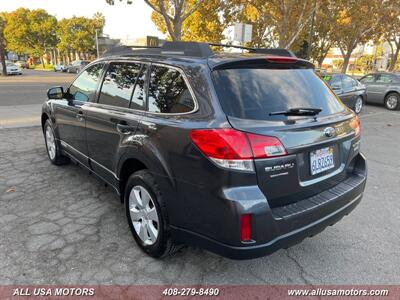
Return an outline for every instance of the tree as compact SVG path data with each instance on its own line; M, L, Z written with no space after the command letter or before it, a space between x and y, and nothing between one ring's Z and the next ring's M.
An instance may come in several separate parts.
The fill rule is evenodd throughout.
M182 24L182 34L181 39L188 41L211 42L220 42L223 38L223 31L225 28L224 18L220 18L219 14L224 4L224 0L207 0L202 3L195 12L188 17ZM162 15L154 11L151 16L153 21L159 30L164 33L167 33L167 28ZM191 6L195 0L187 0Z
M5 23L5 15L4 13L0 13L0 60L2 67L2 74L3 76L7 76L7 73L5 59L5 41L3 31L4 33Z
M175 0L171 1L159 0L143 0L148 5L157 13L161 15L165 23L166 28L170 36L173 41L178 41L182 39L182 25L184 21L196 11L203 2L208 0ZM115 0L106 0L107 4L113 5L115 4ZM132 0L127 0L126 3L128 4L132 4Z
M380 24L382 33L383 39L388 42L391 50L390 57L390 63L388 69L389 71L393 71L396 65L397 61L400 51L400 3L395 1L391 1L391 3L385 7L386 12L385 17Z
M60 20L58 24L57 33L59 39L58 48L61 52L69 58L67 59L71 61L70 52L75 51L79 57L88 53L94 53L95 45L95 40L96 30L102 32L105 22L104 17L101 13L96 13L93 18L79 17L75 17Z
M273 47L286 48L290 48L309 21L315 8L314 1L310 0L295 1L291 0L232 0L232 5L238 6L237 15L234 21L249 23L253 25L253 38L252 45L257 46L268 45Z
M379 0L360 1L336 0L335 2L339 10L335 25L335 29L333 32L333 37L343 56L343 63L341 72L345 73L348 67L351 55L354 50L360 43L364 43L374 38L374 36L377 32L377 24L379 24L383 18L384 14L382 8L386 5Z
M315 20L315 26L314 35L312 39L313 42L311 46L311 56L313 60L317 62L318 66L321 67L323 62L329 51L332 47L334 42L333 39L333 32L338 29L335 26L335 22L337 17L338 11L335 0L317 0L317 8Z
M49 50L55 46L57 42L56 31L57 25L57 21L55 17L50 15L43 9L31 10L23 8L20 8L15 11L7 14L6 21L6 26L4 30L4 36L7 41L7 49L14 51L17 53L27 53L40 58L43 66L44 67L43 55Z

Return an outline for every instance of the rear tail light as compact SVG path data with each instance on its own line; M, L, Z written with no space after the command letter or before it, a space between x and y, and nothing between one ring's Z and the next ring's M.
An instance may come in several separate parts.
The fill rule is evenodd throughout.
M361 131L361 127L360 118L357 116L355 116L350 122L350 127L355 130L355 135L357 136L359 135Z
M191 139L198 148L209 158L215 163L220 166L226 168L245 171L254 171L253 159L264 158L286 155L287 153L284 147L281 143L278 138L241 132L234 129L204 129L200 130L192 130L190 134Z
M250 142L251 148L255 158L265 158L277 156L282 156L287 154L286 150L278 138L274 137L251 134L248 133L247 136Z
M241 216L240 223L240 227L241 241L247 242L252 240L251 235L252 235L251 224L251 214L244 214Z

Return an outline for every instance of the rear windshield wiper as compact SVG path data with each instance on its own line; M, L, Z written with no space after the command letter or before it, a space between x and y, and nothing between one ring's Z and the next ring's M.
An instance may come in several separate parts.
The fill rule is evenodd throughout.
M319 108L307 107L298 107L296 108L291 108L285 111L281 111L271 112L269 114L270 116L275 115L312 115L310 116L316 115L322 111L323 110Z

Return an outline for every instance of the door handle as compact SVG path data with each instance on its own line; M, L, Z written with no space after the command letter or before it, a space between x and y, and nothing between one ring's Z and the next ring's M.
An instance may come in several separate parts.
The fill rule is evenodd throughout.
M82 111L80 111L76 114L76 118L80 121L82 121L86 118L85 117Z
M136 128L129 125L124 122L124 123L121 122L116 125L117 129L117 131L123 134L130 134L135 131Z

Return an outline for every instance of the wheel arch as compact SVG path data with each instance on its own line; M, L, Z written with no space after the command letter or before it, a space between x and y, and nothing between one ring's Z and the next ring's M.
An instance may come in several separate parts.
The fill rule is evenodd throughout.
M121 164L118 172L119 184L119 189L121 197L121 201L123 201L123 197L126 183L130 175L137 171L145 169L147 169L147 166L140 160L136 158L130 157L131 158L126 158Z
M384 96L383 101L385 101L387 96L392 93L394 93L398 95L399 96L400 96L400 92L398 90L392 89L394 90L390 90L386 92Z
M44 126L47 120L50 119L50 118L47 113L43 112L41 116L41 121L42 131L44 131Z
M150 158L135 151L137 155L132 152L128 152L123 155L119 161L117 170L117 174L119 181L119 189L121 201L123 201L125 189L126 182L130 175L137 171L147 169L155 178L157 182L163 190L167 190L171 191L175 189L175 182L170 171L168 170L163 162L155 157Z

